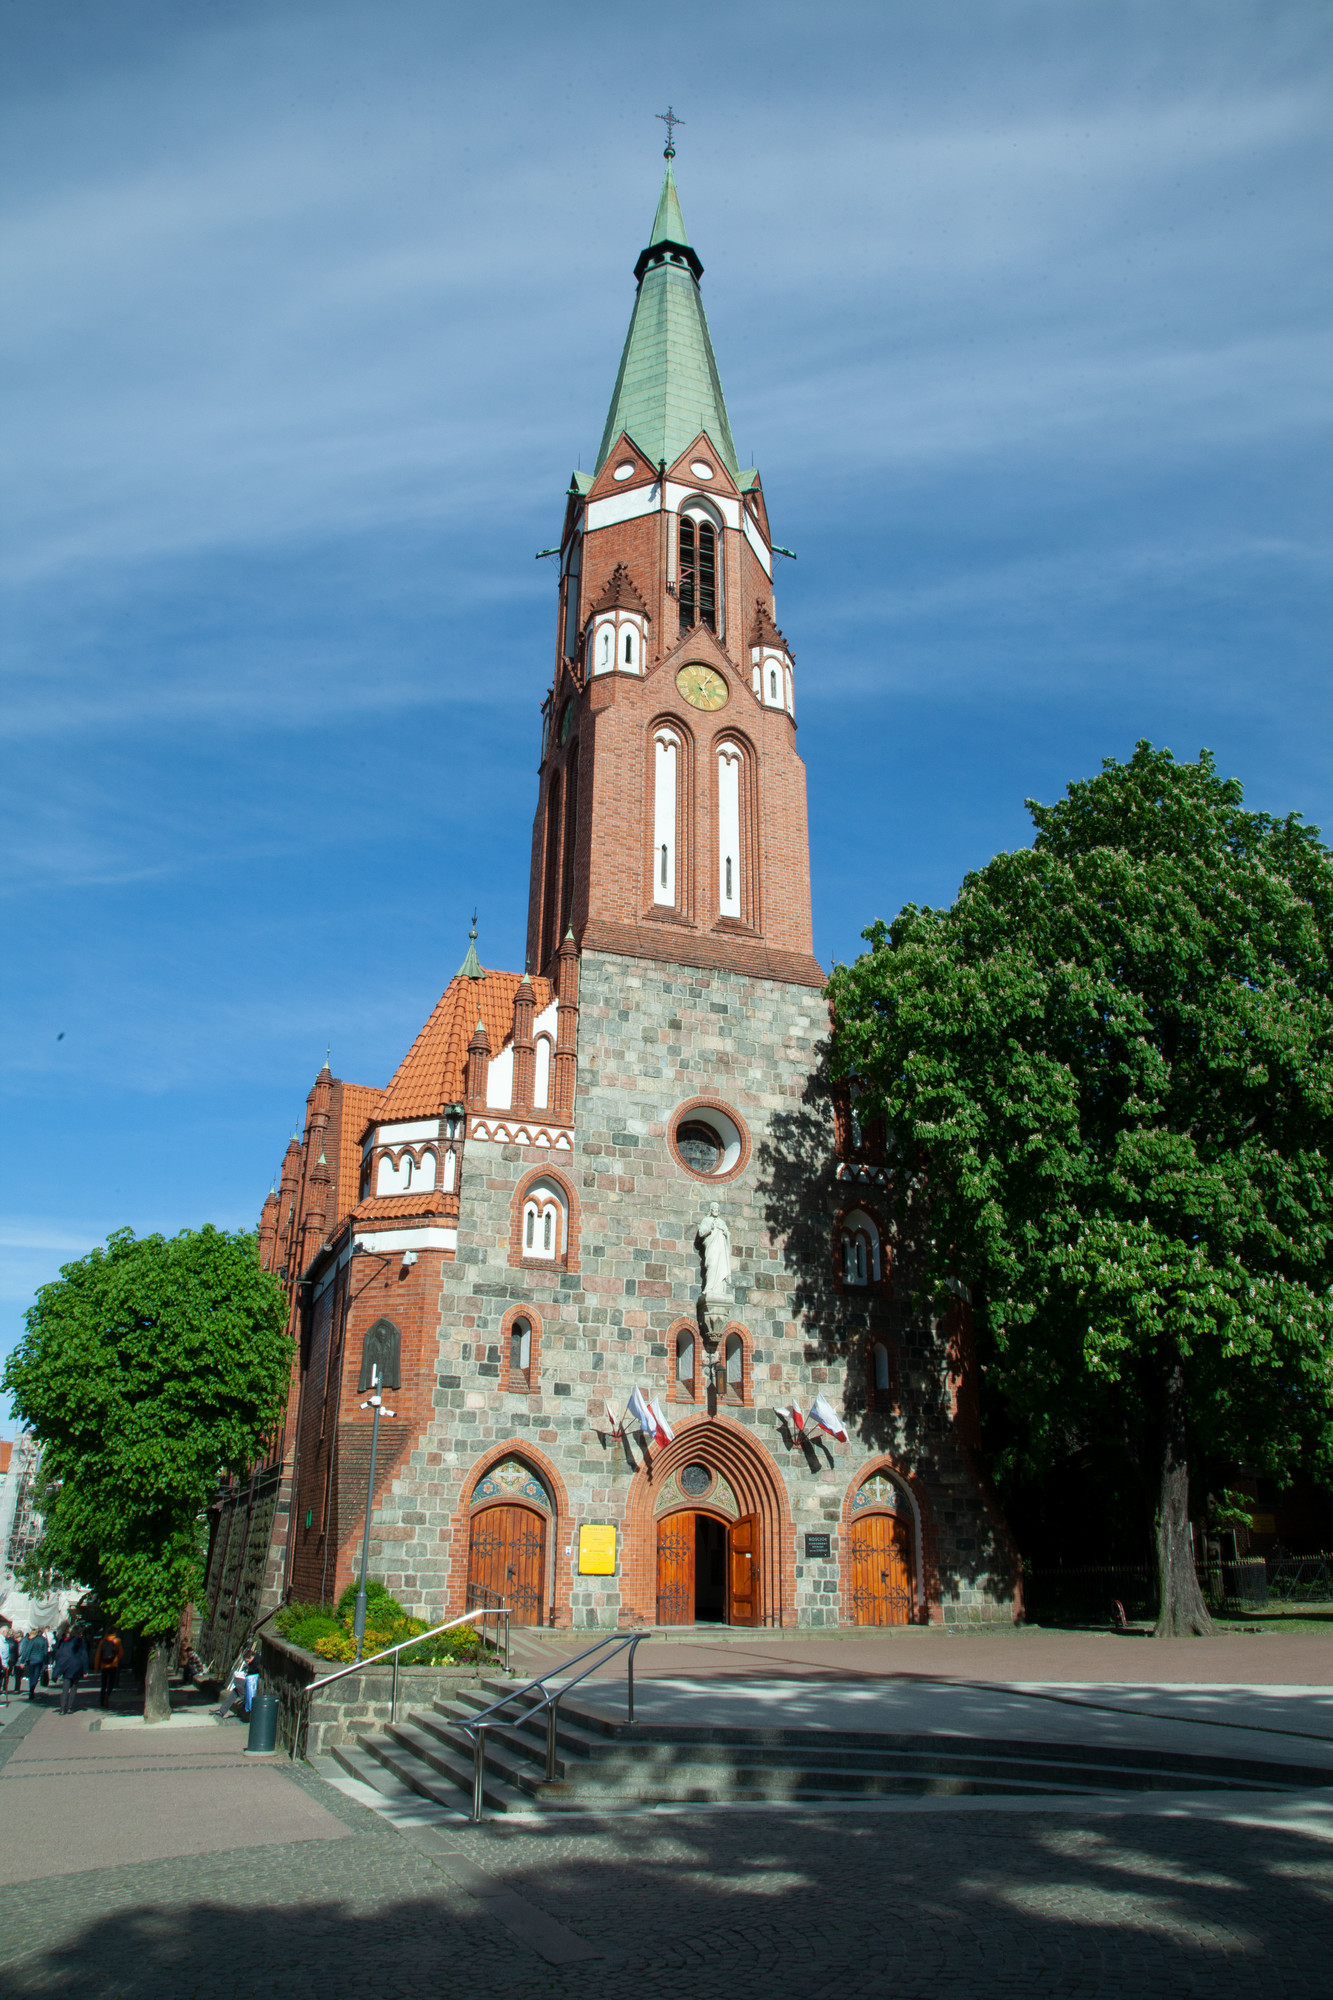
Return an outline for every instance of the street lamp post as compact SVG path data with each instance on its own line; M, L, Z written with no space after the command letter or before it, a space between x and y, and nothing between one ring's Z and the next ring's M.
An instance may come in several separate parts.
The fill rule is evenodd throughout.
M371 1450L359 1584L355 1605L354 1621L355 1657L359 1664L363 1654L367 1609L367 1594L366 1587L370 1533L379 1424L382 1411L382 1396L380 1392L380 1368L378 1363L373 1366L370 1398L359 1407L373 1409ZM391 1419L395 1413L389 1409L382 1412Z

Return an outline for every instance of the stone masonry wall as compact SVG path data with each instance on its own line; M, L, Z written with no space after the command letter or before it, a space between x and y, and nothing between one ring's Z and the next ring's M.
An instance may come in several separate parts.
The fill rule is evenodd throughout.
M618 1416L636 1382L682 1425L678 1457L696 1455L765 1497L763 1621L784 1624L845 1623L851 1615L839 1562L853 1491L875 1469L891 1472L914 1501L929 1616L945 1620L1012 1617L1012 1570L999 1524L988 1518L970 1468L959 1329L912 1318L902 1277L857 1295L842 1293L835 1256L837 1214L856 1203L873 1209L874 1185L838 1173L830 1099L819 1078L827 1020L822 998L806 986L585 952L582 956L575 1156L469 1140L464 1161L457 1259L443 1264L432 1417L417 1431L376 1511L372 1566L403 1601L436 1615L465 1608L470 1494L484 1468L511 1453L527 1458L554 1499L546 1617L592 1629L654 1620L656 1549L653 1503L666 1463L645 1464L638 1446L609 1437L599 1415L605 1398ZM713 1198L731 1227L736 1321L749 1339L750 1404L686 1411L673 1401L673 1326L693 1318L700 1280L695 1231ZM675 1159L666 1135L678 1106L700 1096L731 1106L749 1128L749 1159L731 1179L701 1180ZM515 1253L515 1200L526 1176L556 1167L569 1186L574 1268L524 1264ZM794 1394L806 1409L819 1388L847 1415L848 1445L796 1445L774 1415ZM540 1378L532 1393L503 1388L502 1332L515 1306L532 1313L539 1330ZM616 1576L573 1575L578 1527L614 1521L621 1530ZM894 1407L869 1409L864 1343L873 1335L892 1347ZM806 1531L829 1533L830 1558L803 1559Z

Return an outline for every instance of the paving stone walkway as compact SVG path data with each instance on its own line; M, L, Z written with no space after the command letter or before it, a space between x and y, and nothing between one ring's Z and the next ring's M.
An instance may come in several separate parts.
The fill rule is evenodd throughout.
M406 1831L313 1774L277 1760L239 1760L238 1726L88 1732L86 1720L10 1710L0 1726L0 1852L18 1849L0 1896L0 1993L102 2000L240 2000L240 1996L349 1994L391 2000L502 1991L522 1997L725 1993L727 2000L779 2000L816 1991L884 2000L987 2000L990 1995L1217 1996L1217 2000L1307 2000L1328 1990L1333 1951L1333 1823L1326 1809L1254 1799L1235 1813L1100 1808L1096 1813L730 1811L469 1825L461 1819ZM90 1860L81 1829L90 1814L103 1849ZM37 1839L49 1872L24 1868ZM38 1835L24 1803L41 1787Z

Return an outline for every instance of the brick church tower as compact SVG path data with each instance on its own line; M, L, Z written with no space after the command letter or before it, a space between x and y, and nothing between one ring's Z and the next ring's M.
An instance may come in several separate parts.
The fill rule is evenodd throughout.
M209 1575L211 1630L235 1635L236 1578L249 1574L252 1596L331 1600L351 1577L366 1501L369 1371L378 1361L396 1414L382 1425L371 1526L374 1569L403 1602L436 1621L490 1590L523 1621L601 1627L708 1622L781 1625L1008 1619L1014 1615L1014 1559L979 1484L968 1302L924 1317L883 1211L884 1144L824 1080L824 975L812 954L805 773L796 745L794 658L776 621L769 516L758 472L738 465L700 292L701 262L686 233L669 160L595 468L571 479L561 540L554 674L544 704L524 973L485 970L474 945L386 1088L353 1086L322 1072L261 1224L261 1255L288 1283L299 1353L287 1426L249 1491L220 1495ZM635 1389L663 1420L656 1440L625 1413ZM832 1432L801 1427L817 1397L836 1414Z

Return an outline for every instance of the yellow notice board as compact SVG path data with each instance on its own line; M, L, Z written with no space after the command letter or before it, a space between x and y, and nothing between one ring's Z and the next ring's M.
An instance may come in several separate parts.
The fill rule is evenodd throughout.
M613 1575L616 1567L616 1529L614 1525L589 1525L581 1525L579 1536L579 1573L586 1575Z

